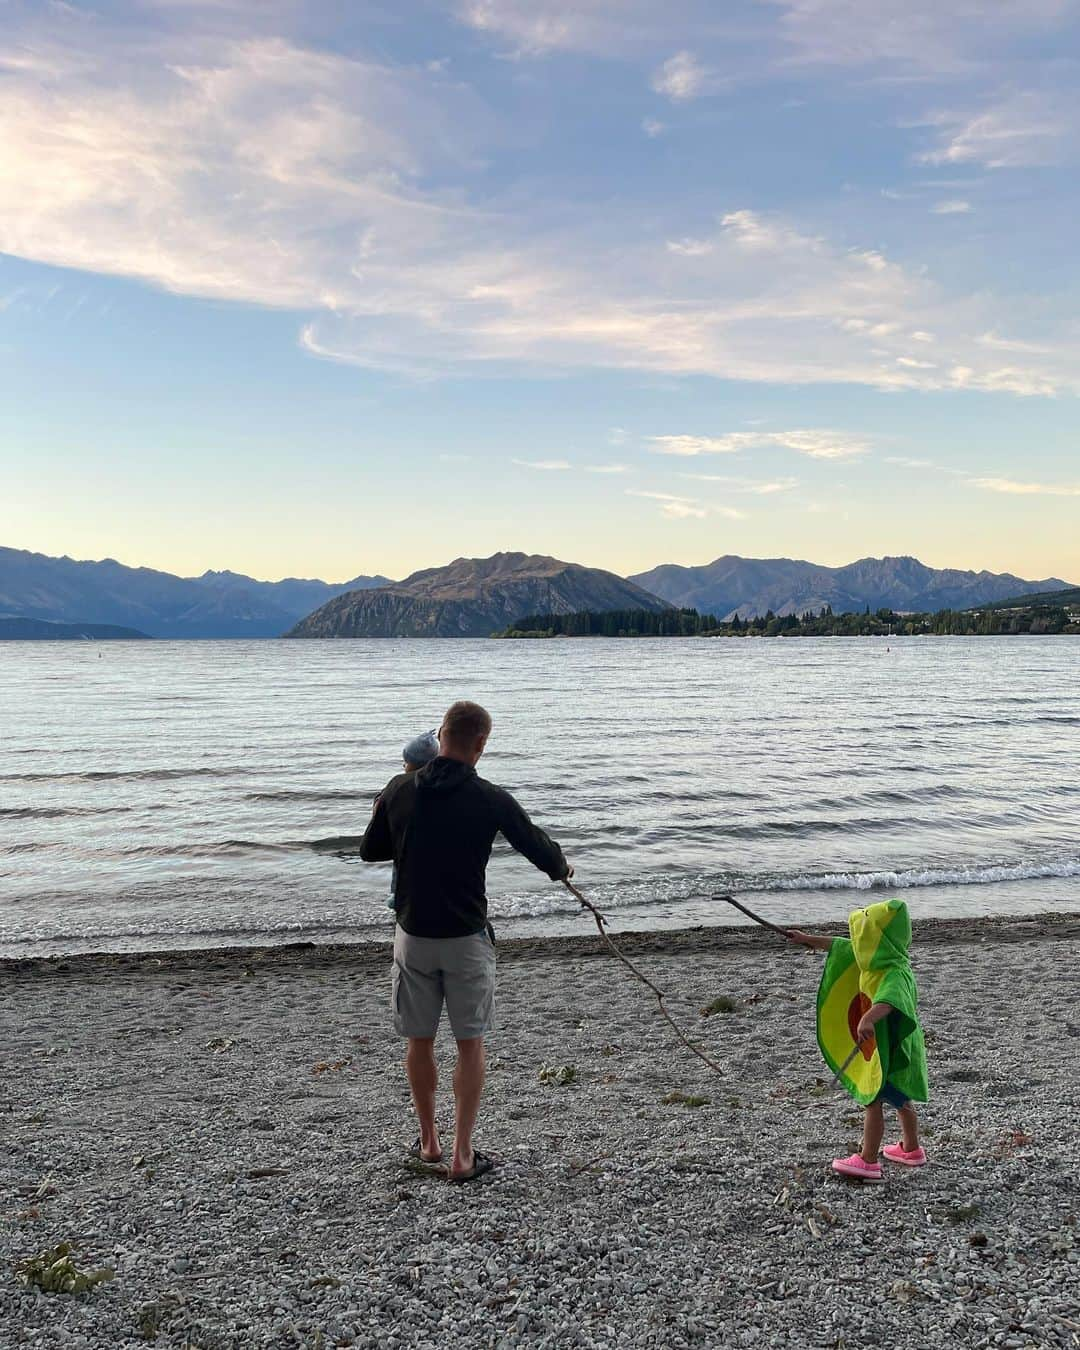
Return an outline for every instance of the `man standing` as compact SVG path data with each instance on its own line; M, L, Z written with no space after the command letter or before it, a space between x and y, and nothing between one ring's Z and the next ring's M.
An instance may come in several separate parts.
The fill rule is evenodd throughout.
M461 701L449 707L439 732L439 756L415 774L395 776L381 794L360 847L360 857L369 862L393 860L397 866L395 943L392 992L395 1030L408 1039L405 1067L421 1132L412 1154L432 1165L444 1159L435 1119L437 1075L434 1042L444 1000L459 1053L454 1074L455 1130L449 1176L452 1181L470 1181L492 1169L492 1160L473 1148L472 1137L485 1077L484 1037L491 1024L494 1004L495 950L487 919L486 868L495 835L501 832L509 843L555 881L573 875L559 846L534 824L509 793L479 777L474 768L484 751L492 726L490 715L476 703Z

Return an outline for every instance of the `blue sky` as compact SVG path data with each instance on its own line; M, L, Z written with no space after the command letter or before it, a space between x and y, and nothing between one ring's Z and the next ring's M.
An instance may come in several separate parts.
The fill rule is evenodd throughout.
M350 5L279 0L135 0L101 3L0 3L0 543L196 573L212 565L268 576L400 574L457 557L521 547L630 573L666 560L699 564L725 552L841 563L866 554L913 553L929 562L1080 580L1076 396L1080 385L1080 278L1075 257L1080 37L1077 0L452 0Z

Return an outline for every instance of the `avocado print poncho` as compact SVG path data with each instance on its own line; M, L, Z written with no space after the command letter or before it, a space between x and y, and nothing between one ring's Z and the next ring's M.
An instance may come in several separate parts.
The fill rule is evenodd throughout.
M877 1024L875 1038L867 1042L840 1079L849 1095L863 1106L873 1102L887 1083L912 1100L923 1102L928 1098L925 1046L917 1012L917 990L908 955L912 928L906 903L890 899L849 914L850 938L834 938L828 953L818 993L817 1028L819 1046L830 1069L836 1074L856 1046L856 1030L862 1017L874 1003L889 1003L895 1011Z

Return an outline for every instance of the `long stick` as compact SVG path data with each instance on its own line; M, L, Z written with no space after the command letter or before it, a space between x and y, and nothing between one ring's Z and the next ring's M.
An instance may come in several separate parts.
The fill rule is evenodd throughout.
M665 995L639 968L632 963L616 945L606 931L606 917L565 877L563 883L570 893L592 914L601 937L614 955L623 964L642 982L650 989L657 999L660 1011L682 1043L709 1066L717 1075L726 1076L725 1071L707 1054L692 1042L673 1019L664 1004Z
M843 1076L861 1051L861 1044L857 1043L838 1070L835 1073L829 1085L830 1089L840 1083Z
M711 897L714 900L722 901L730 904L758 924L772 931L789 940L787 930L761 917L730 895L720 895Z

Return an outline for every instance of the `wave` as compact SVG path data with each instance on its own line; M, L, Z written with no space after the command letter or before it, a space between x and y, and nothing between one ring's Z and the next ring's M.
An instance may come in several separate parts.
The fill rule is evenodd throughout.
M283 789L251 792L245 794L245 799L251 801L291 802L352 801L362 801L370 804L378 794L379 788L368 791L340 790L328 789L318 790Z
M1069 858L1041 863L998 863L950 867L905 869L896 871L849 872L802 875L775 881L761 889L790 890L858 890L901 889L946 885L971 885L1080 876L1080 858Z
M40 807L0 808L0 818L9 819L50 819L68 817L92 816L130 812L135 808L128 806L114 806L110 807Z
M120 770L94 770L78 772L7 774L0 775L0 781L19 782L93 782L118 780L163 781L195 777L228 777L247 771L243 766L226 767Z

